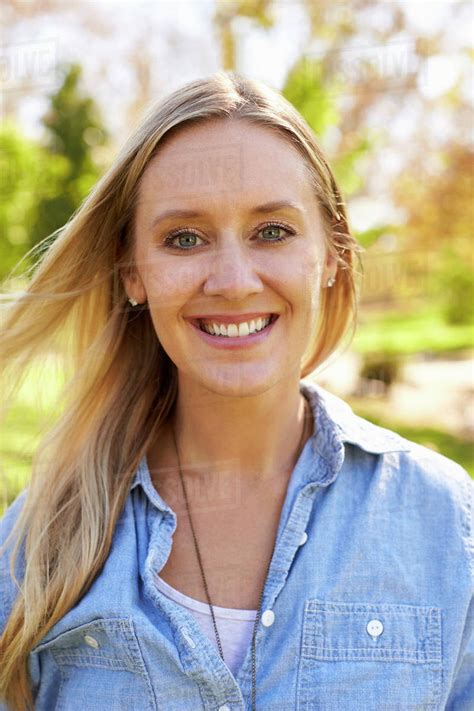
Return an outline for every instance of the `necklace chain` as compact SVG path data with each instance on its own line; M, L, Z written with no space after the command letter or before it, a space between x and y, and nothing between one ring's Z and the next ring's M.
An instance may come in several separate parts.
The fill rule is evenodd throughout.
M178 463L178 466L185 502L190 524L195 548L205 591L211 614L217 645L221 659L224 661L224 656L215 618L213 606L211 601L200 552L194 527L191 516L187 493L180 462L174 429L175 428L171 426ZM261 609L265 586L276 543L275 542L262 589L260 595L257 613L254 625L252 637L252 711L256 711L256 647L255 643L257 630L261 615ZM309 409L308 401L305 397L305 411L303 428L302 433L298 447L298 458L301 453L301 449L307 428L307 424L308 418L305 416Z

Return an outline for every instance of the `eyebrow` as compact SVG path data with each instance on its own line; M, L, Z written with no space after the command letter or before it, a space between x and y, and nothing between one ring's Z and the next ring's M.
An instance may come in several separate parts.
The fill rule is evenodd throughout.
M264 214L278 211L284 209L290 209L298 212L302 214L303 210L300 205L290 200L279 200L265 203L254 207L250 210L250 214ZM150 224L150 228L154 227L159 223L168 219L175 218L195 218L205 216L207 213L189 209L177 208L172 208L161 213L154 217Z

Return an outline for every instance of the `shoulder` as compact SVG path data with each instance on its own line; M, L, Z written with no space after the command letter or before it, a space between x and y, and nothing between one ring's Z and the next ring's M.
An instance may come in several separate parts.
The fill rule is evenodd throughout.
M351 471L353 486L358 480L361 486L369 485L376 488L378 500L398 510L414 511L414 507L419 511L422 519L447 530L458 530L462 536L471 557L474 558L473 530L474 483L467 471L459 464L441 453L407 439L395 431L378 425L365 418L355 414L349 403L315 383L302 381L302 386L310 397L320 430L316 437L316 443L319 451L323 452L328 460L337 464L347 458Z
M312 397L315 414L322 429L330 432L326 437L333 445L335 438L343 444L352 444L362 452L384 455L383 459L397 467L400 475L418 477L436 489L449 490L455 495L460 493L472 495L474 482L463 467L451 459L440 453L406 438L394 430L380 426L363 417L357 415L346 401L316 384L312 383L305 387Z
M406 487L418 486L421 490L457 503L469 519L472 510L474 491L474 482L468 472L458 463L439 452L406 438L395 431L375 424L366 419L356 415L351 411L354 430L359 430L359 437L353 437L351 442L363 452L380 454L380 468L386 478L394 479L394 483L402 484Z
M398 478L405 484L416 483L442 495L449 496L458 501L464 508L472 506L472 499L474 491L474 483L470 475L460 464L439 452L404 437L395 431L381 427L363 418L354 415L360 426L364 429L367 439L379 443L373 447L361 444L361 448L370 451L379 450L383 457L382 461L387 473Z
M459 464L440 453L419 444L406 440L410 445L409 451L399 452L397 459L402 480L407 486L419 491L421 497L427 507L431 507L433 517L444 515L453 517L459 525L459 530L465 541L472 560L474 561L473 519L474 499L474 482L466 470Z
M371 450L375 450L378 455L375 466L369 466L368 470L372 472L380 501L386 498L396 509L399 515L407 516L411 520L415 517L419 523L423 522L426 534L434 533L436 528L440 540L444 537L453 546L456 537L468 558L471 574L474 578L474 524L473 520L474 500L474 482L469 474L460 464L440 453L410 440L391 430L378 426L365 419L363 427L369 439L372 432L374 442L391 442L392 446L386 448L354 445L357 450L356 459L363 462L367 457L373 457Z
M474 482L468 473L461 465L444 455L427 447L403 438L410 450L399 453L400 463L408 474L412 472L430 484L433 488L447 493L451 492L454 496L465 495L472 497L474 489Z

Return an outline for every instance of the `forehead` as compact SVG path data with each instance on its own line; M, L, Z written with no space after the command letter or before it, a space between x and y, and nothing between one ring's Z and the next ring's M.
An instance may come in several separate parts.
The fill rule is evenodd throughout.
M305 204L316 203L307 163L290 141L275 130L243 120L213 119L201 124L186 126L164 141L147 167L140 183L138 211L160 208L189 206L208 204L240 206L278 199L283 196Z

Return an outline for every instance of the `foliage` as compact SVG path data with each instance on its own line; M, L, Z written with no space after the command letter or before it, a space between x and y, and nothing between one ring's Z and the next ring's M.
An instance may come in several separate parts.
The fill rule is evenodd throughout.
M474 348L474 327L470 324L452 324L446 323L442 313L437 307L431 304L404 313L398 310L373 313L360 323L352 343L354 350L361 354L382 351L389 354L399 354L408 355L423 352L440 353L461 350L468 350Z
M387 352L371 352L364 355L363 362L360 371L360 378L375 379L384 383L387 388L396 381L400 373L401 365L399 357L393 353Z
M323 142L324 136L331 127L341 123L341 115L337 103L337 98L341 88L338 80L332 78L324 72L324 62L320 59L302 56L294 65L288 74L282 93L298 110L306 120L314 132ZM345 150L336 154L332 158L331 164L338 182L346 194L354 193L362 187L363 179L362 163L367 157L372 148L373 139L367 129L354 134L351 141L346 143Z
M406 173L394 183L393 192L396 203L404 209L406 216L405 227L402 239L413 254L424 253L427 276L426 282L433 300L438 306L446 324L473 324L474 270L474 254L472 249L471 236L474 219L473 183L474 153L470 148L455 141L445 146L430 169L421 170L418 165L412 164Z
M357 232L357 239L360 244L367 250L379 240L383 235L387 234L396 229L393 225L387 224L383 224Z
M308 32L283 86L283 94L299 109L324 145L337 179L347 197L386 198L405 214L399 225L384 224L385 219L356 236L367 250L389 233L396 235L397 251L393 258L414 278L397 278L405 273L393 268L386 282L397 300L396 310L384 313L382 298L377 311L362 310L360 323L353 345L359 353L384 352L386 358L423 351L442 352L473 348L473 256L471 238L474 210L472 175L473 153L468 144L471 133L472 111L461 82L434 101L420 90L427 61L443 54L444 33L430 35L429 22L424 29L411 24L401 4L357 0L351 4L336 4L328 0L302 0ZM82 94L80 66L62 67L63 78L42 123L47 133L42 143L24 138L12 122L0 129L0 183L2 190L0 209L0 278L4 277L25 251L67 222L99 175L97 149L108 139L92 99ZM218 0L213 20L223 68L239 70L237 25L243 22L263 36L278 24L277 3L270 0ZM5 487L9 496L28 475L31 455L35 448L37 423L35 398L28 397L13 408L0 451L9 478ZM429 443L473 472L467 465L469 445L440 432L396 426L397 431L411 439ZM163 90L159 82L153 85L146 56L147 32L156 37L158 16L147 12L146 31L133 58L127 57L127 65L136 62L133 87L136 92L143 67L147 93L140 94L141 107ZM76 28L82 23L96 33L103 44L108 11L91 14L86 5L78 3L73 19ZM15 10L10 32L16 32L29 16L38 16L38 23L25 31L42 27L44 7L10 1L6 4ZM111 85L109 52L92 53L97 79L108 78L99 88L102 95ZM406 58L413 74L390 75L390 68L397 51L408 52L411 45L415 56ZM406 308L414 281L422 284L424 303ZM51 4L49 17L64 24L70 22L60 2ZM412 119L405 122L409 135L392 130L408 105ZM399 160L399 175L384 171L394 153ZM438 119L449 129L441 134L429 128ZM387 131L384 138L366 127L376 125ZM462 10L463 2L452 5L451 20ZM169 63L177 59L180 49L170 49ZM138 96L126 91L124 102L134 102ZM118 62L123 61L123 47L117 42ZM453 43L453 61L456 57L460 39ZM170 47L189 40L185 35ZM15 94L20 98L27 90Z
M330 87L325 82L322 63L316 59L301 57L295 64L288 74L282 92L286 99L292 103L304 117L317 136L322 136L331 125L337 125L340 120L340 113L336 105L335 99Z
M7 403L8 408L6 417L2 422L2 436L0 440L0 511L11 502L30 479L32 458L42 436L48 430L52 420L60 415L57 398L65 382L65 373L60 359L51 353L36 359L30 365L25 374L20 388L12 404Z
M47 146L53 159L59 156L66 160L67 168L63 173L57 190L41 198L37 206L37 217L32 233L32 240L34 244L64 225L70 218L96 181L101 171L94 158L94 148L105 143L107 134L100 121L93 99L82 95L79 87L82 70L78 63L63 67L63 81L57 93L52 96L50 108L43 118L43 124L47 130Z
M274 0L216 0L216 7L213 17L213 21L220 51L221 65L226 70L236 71L236 63L237 45L234 27L235 20L244 18L255 27L265 29L273 27L275 21L272 10Z
M62 83L57 92L50 98L51 106L42 120L46 130L46 138L42 141L29 139L22 135L12 122L6 120L0 127L0 279L5 279L22 258L33 246L65 224L77 208L99 176L101 169L94 158L94 150L105 142L107 134L100 124L93 99L82 96L79 90L81 70L78 64L63 68L64 74ZM24 272L30 265L28 255L18 267Z
M4 122L0 127L0 278L5 278L28 250L33 246L32 236L37 218L38 202L47 195L59 191L61 182L67 171L67 163L63 156L50 156L44 148L36 142L23 136L11 122ZM26 267L30 266L27 259L22 263Z
M445 322L449 324L474 324L474 271L466 256L458 253L452 245L443 245L442 252L441 267L436 274L437 283L439 288L438 295L438 300L441 304L441 309Z

